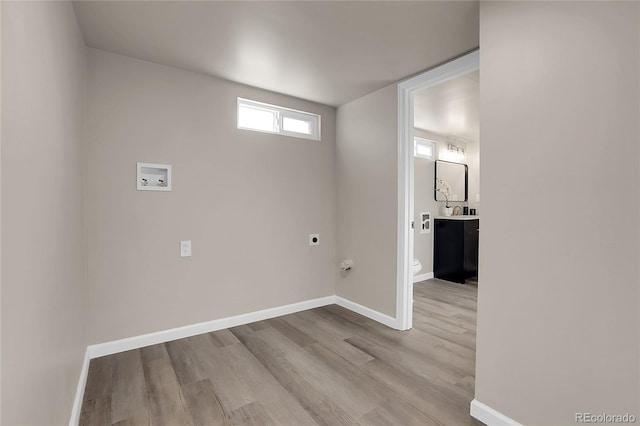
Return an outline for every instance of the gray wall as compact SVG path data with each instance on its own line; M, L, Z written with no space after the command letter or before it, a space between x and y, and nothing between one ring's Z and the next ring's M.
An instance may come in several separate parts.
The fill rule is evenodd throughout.
M639 104L639 2L482 2L481 7L481 53L482 193L476 394L478 400L524 424L574 424L574 412L639 414L639 274L638 270ZM604 201L604 208L594 208L594 200Z
M397 86L394 84L339 107L337 115L338 125L337 129L338 223L337 258L353 258L355 267L347 274L337 273L336 294L380 312L395 317L396 303L397 199Z
M435 160L431 160L415 157L414 166L414 220L415 224L414 231L414 258L418 259L422 265L422 270L418 273L419 275L433 272L433 230L434 218L440 215L440 204L434 200L433 188ZM431 226L432 228L430 233L421 233L421 212L431 212Z
M1 379L2 373L2 320L2 272L1 240L2 216L2 211L1 206L2 202L1 191L1 185L2 181L1 176L2 167L1 156L2 134L2 102L0 101L0 425L2 422L2 383ZM2 13L3 7L1 2L0 5L0 56L1 56L2 46ZM2 99L2 72L1 57L0 58L0 100Z
M339 107L337 115L338 125L337 129L338 223L337 258L353 258L355 267L348 273L337 273L336 294L390 316L395 316L396 300L397 200L397 86L394 84Z
M235 315L334 294L336 205L335 156L335 109L321 105L177 69L90 49L88 86L87 197L89 276L89 343L97 343ZM242 97L322 114L322 142L236 129L236 97ZM136 191L136 162L164 163L173 165L173 192ZM194 253L190 259L179 257L179 241L191 239ZM321 246L308 246L309 233L321 234Z
M414 258L418 259L422 265L422 269L418 274L433 273L433 230L434 218L441 215L441 208L443 203L436 202L434 198L434 182L435 162L439 150L447 146L440 141L441 137L435 133L416 128L414 128L414 136L436 141L436 151L434 159L430 160L418 157L414 157L414 219L415 223L414 232ZM421 212L431 212L431 224L432 228L431 233L421 234Z
M477 214L481 216L481 206L480 201L476 201L476 196L480 194L480 141L467 143L465 150L465 163L467 163L469 167L468 172L468 206L477 210Z
M2 229L1 247L2 255L2 356L0 373L2 377L2 424L67 424L86 346L85 315L85 285L86 281L83 200L84 185L82 127L85 97L85 47L69 2L2 2L2 157L1 161Z

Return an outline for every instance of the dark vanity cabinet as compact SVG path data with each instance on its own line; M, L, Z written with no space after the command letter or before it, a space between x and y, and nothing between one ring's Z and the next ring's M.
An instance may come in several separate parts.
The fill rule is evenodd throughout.
M479 219L465 218L448 219L444 218L435 218L434 235L434 277L445 280L460 283L465 283L466 279L477 277L478 267Z

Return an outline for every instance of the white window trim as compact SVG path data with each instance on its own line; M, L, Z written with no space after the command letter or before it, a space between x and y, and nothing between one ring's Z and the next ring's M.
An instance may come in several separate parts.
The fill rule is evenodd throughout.
M237 100L237 115L236 120L238 129L267 133L276 134L293 137L319 141L321 140L321 115L297 110L238 97ZM274 123L275 131L266 130L240 126L238 118L240 113L240 108L242 105L275 112L276 122ZM311 134L307 134L289 131L284 131L282 123L284 117L309 122Z
M437 147L436 141L424 138L418 137L414 137L414 156L420 158L431 160L436 159L437 153L436 151ZM418 144L427 145L431 145L432 149L432 153L431 158L417 153L417 148L416 148Z

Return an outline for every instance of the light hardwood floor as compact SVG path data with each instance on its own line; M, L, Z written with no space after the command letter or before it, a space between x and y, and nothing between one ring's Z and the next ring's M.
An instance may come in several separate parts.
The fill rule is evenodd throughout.
M414 285L414 328L407 332L395 331L350 311L334 305L91 360L80 421L82 425L352 425L480 425L468 415L474 390L476 310L477 286L431 280Z

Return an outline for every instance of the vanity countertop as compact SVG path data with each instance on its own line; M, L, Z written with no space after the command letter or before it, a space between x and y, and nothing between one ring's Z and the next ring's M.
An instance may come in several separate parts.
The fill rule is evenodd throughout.
M474 220L479 219L479 215L459 215L455 216L438 216L434 218L436 219L457 220Z

